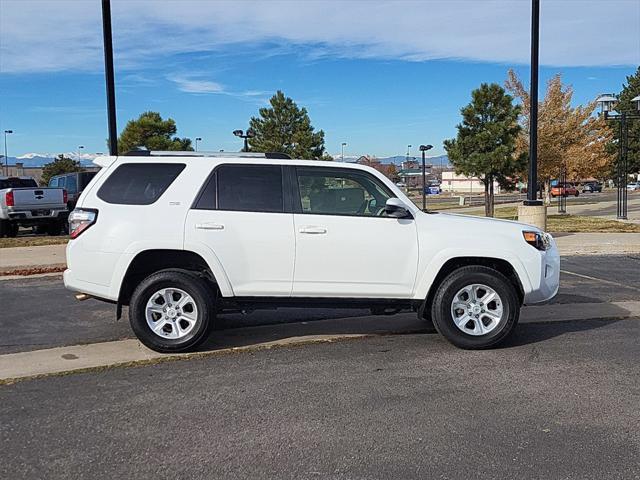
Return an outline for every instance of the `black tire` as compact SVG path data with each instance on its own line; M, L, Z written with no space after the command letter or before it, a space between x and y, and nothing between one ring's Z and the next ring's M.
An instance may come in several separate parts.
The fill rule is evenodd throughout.
M19 229L19 225L17 223L7 222L6 233L7 237L13 238L17 237Z
M192 351L206 339L215 321L215 297L213 288L207 281L193 273L173 269L159 271L145 278L134 291L130 301L129 312L129 318L132 329L140 341L149 348L155 351L163 353L172 353ZM147 323L146 316L146 305L155 292L164 288L176 288L184 291L192 297L197 308L197 318L194 328L185 336L178 339L171 339L165 338L153 332Z
M56 221L47 225L46 229L46 233L50 236L58 236L61 234L62 230L62 224L60 221Z
M578 197L579 196L579 192L577 191L576 190L575 197Z
M516 288L503 274L494 269L482 266L468 266L459 268L448 275L439 285L433 300L431 311L431 317L437 330L452 344L462 349L486 349L496 346L507 338L517 324L520 311L520 304ZM451 306L455 295L464 287L472 284L481 284L492 288L501 297L503 312L502 318L496 327L488 333L483 335L473 335L466 333L455 325L451 311Z

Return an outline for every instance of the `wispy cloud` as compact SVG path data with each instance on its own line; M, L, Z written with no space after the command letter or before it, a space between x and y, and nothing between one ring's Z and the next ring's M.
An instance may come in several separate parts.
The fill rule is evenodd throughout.
M236 91L227 88L223 85L219 83L206 78L206 74L196 73L188 74L173 74L165 76L168 80L176 84L178 90L187 93L205 95L210 94L225 95L258 102L263 103L269 92L256 90Z
M300 50L310 57L387 58L417 61L436 59L463 59L477 61L519 63L528 63L530 2L526 0L470 0L342 1L246 1L239 8L237 1L168 0L153 2L134 0L113 1L114 47L119 69L133 70L162 61L174 54L233 51L249 44L260 55ZM102 67L100 3L96 1L3 0L0 21L0 71L8 73L78 70L99 71ZM608 0L603 16L603 2L598 0L556 0L541 3L541 63L548 65L574 66L635 65L640 64L640 2L636 0ZM216 85L196 84L192 88L215 93ZM617 32L600 36L594 32Z

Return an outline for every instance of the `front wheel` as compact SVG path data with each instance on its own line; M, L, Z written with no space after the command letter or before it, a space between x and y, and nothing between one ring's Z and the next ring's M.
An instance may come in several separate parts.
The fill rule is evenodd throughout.
M205 340L215 318L215 306L213 288L202 278L188 271L165 270L153 274L144 279L135 290L131 298L129 314L131 327L140 341L150 349L163 353L175 353L193 350Z
M432 305L432 318L437 329L448 341L458 347L466 349L485 349L495 346L506 339L517 323L519 317L520 305L516 289L512 283L501 273L494 269L482 266L466 266L458 269L449 274L438 287Z

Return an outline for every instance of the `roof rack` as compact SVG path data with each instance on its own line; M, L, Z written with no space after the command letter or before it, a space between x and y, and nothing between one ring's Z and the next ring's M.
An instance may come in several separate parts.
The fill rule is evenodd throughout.
M152 151L144 149L136 149L125 153L124 156L168 156L191 157L229 157L252 158L283 159L292 159L289 155L284 153L274 152L259 153L257 152L227 152L187 151Z

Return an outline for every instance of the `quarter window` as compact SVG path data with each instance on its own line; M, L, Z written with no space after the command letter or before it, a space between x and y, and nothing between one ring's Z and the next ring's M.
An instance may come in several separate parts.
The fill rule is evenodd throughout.
M148 205L157 201L185 167L185 164L163 163L131 163L120 165L109 177L100 188L97 194L104 201L113 204Z
M386 216L385 209L386 201L394 196L388 188L377 179L366 172L350 171L339 169L312 168L298 167L297 172L300 201L302 213L336 215L367 216Z

